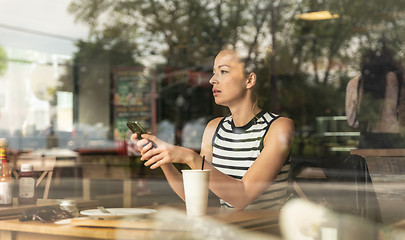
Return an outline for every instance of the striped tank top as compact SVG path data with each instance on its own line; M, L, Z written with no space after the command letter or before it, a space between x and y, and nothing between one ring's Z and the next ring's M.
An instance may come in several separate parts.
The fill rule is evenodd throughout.
M260 111L249 123L242 127L235 127L231 116L223 118L219 123L212 140L213 154L212 165L225 174L237 179L242 179L246 172L259 155L263 147L264 138L272 122L281 116L263 111ZM271 185L254 201L245 209L280 209L287 200L288 177L290 165L290 156L288 156L278 175ZM222 207L228 207L232 208L232 206L220 198L220 203Z

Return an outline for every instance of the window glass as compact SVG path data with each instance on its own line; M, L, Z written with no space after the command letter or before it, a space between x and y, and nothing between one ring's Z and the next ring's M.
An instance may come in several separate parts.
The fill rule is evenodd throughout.
M229 109L215 104L210 81L215 57L221 49L236 49L241 53L247 72L256 72L258 79L256 88L257 102L261 109L290 118L294 121L295 137L291 151L292 160L298 165L323 167L329 164L342 163L355 149L405 149L405 96L404 75L405 2L396 0L339 0L276 0L272 1L208 0L124 0L120 1L66 0L43 0L32 2L13 0L0 9L0 138L7 138L11 158L30 153L44 154L56 150L87 163L95 163L98 168L83 170L83 174L109 176L114 175L163 177L161 170L153 171L143 165L126 123L132 120L139 121L147 131L172 144L189 148L199 153L206 124L216 117L230 116ZM390 182L403 181L402 160L395 159L393 165L381 166L379 162L367 162L374 182ZM394 198L391 192L377 197L390 199ZM119 189L115 185L108 180L109 189ZM72 171L65 174L74 179L77 175Z

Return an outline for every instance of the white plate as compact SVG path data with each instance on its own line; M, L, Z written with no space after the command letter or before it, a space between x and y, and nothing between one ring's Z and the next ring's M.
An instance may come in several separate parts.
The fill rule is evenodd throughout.
M158 212L154 209L140 208L107 208L105 209L112 213L104 213L102 212L98 209L92 209L80 211L81 214L84 215L94 218L115 218L129 216L139 216L152 214Z

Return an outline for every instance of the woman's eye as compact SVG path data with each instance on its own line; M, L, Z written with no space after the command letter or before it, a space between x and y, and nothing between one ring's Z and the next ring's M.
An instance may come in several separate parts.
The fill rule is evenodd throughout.
M229 72L225 70L221 70L221 74L224 74Z

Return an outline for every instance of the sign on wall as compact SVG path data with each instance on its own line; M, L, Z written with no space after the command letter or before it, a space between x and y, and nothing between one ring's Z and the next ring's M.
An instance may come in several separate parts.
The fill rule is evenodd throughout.
M155 74L146 68L132 67L134 68L119 68L114 70L114 138L116 141L127 140L130 134L129 130L125 124L130 120L135 120L140 122L144 127L146 129L155 133L156 127L156 100L155 96L156 88L156 83Z

